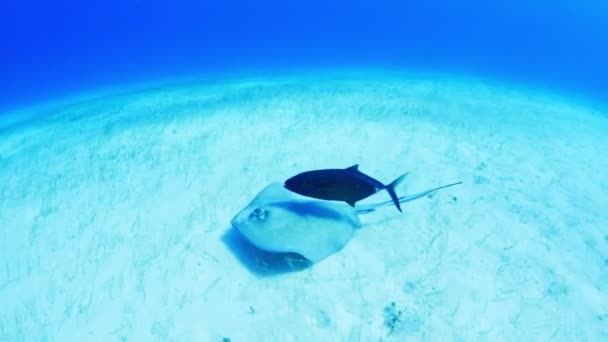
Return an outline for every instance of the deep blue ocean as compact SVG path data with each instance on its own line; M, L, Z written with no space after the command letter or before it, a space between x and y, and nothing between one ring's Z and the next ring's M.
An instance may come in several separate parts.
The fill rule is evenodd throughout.
M608 2L599 0L579 2L542 0L493 2L477 0L453 1L441 0L419 1L307 1L268 0L256 1L135 1L24 1L4 1L0 7L0 109L4 110L115 85L197 76L220 75L227 73L258 73L362 67L416 70L438 70L494 77L559 89L603 100L608 99Z
M608 0L465 0L309 1L161 0L7 0L0 2L0 341L305 341L608 341L608 4Z
M100 0L58 1L7 0L0 3L0 341L188 341L215 342L300 341L608 341L608 0L566 1L557 0L367 1Z

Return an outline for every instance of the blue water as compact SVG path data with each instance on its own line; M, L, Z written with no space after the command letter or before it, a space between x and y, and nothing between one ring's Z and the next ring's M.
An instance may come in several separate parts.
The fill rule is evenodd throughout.
M608 2L595 0L580 3L547 0L492 2L478 0L456 1L439 0L423 1L318 1L295 2L282 0L244 1L61 1L45 2L28 0L4 2L0 14L0 109L12 108L84 91L121 84L230 72L262 73L270 71L372 67L418 70L445 70L512 80L566 91L604 100L608 97L608 50Z
M0 341L420 341L608 341L608 158L608 66L608 2L522 1L325 1L72 1L13 1L0 4ZM385 185L403 173L409 175L394 191L403 201L401 214L384 190L358 202L354 208L343 202L298 196L283 186L286 179L310 170L353 166ZM430 193L424 191L457 181L457 185Z

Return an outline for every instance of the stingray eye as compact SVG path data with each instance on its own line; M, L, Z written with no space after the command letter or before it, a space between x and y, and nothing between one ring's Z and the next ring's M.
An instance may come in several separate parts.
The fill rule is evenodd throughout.
M253 210L249 216L249 218L259 220L265 220L268 215L268 211L263 209L257 208L254 210Z

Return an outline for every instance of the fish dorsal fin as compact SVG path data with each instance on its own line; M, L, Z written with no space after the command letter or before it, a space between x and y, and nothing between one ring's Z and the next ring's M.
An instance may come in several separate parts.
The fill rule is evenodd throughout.
M354 165L349 167L345 170L349 170L358 171L358 164L356 164Z

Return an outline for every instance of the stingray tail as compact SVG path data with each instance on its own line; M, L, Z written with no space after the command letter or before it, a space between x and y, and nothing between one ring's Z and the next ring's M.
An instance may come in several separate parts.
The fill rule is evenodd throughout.
M399 211L402 212L399 199L395 191L395 188L405 179L408 174L409 173L405 173L399 177L388 185L385 188L389 194L393 202Z

